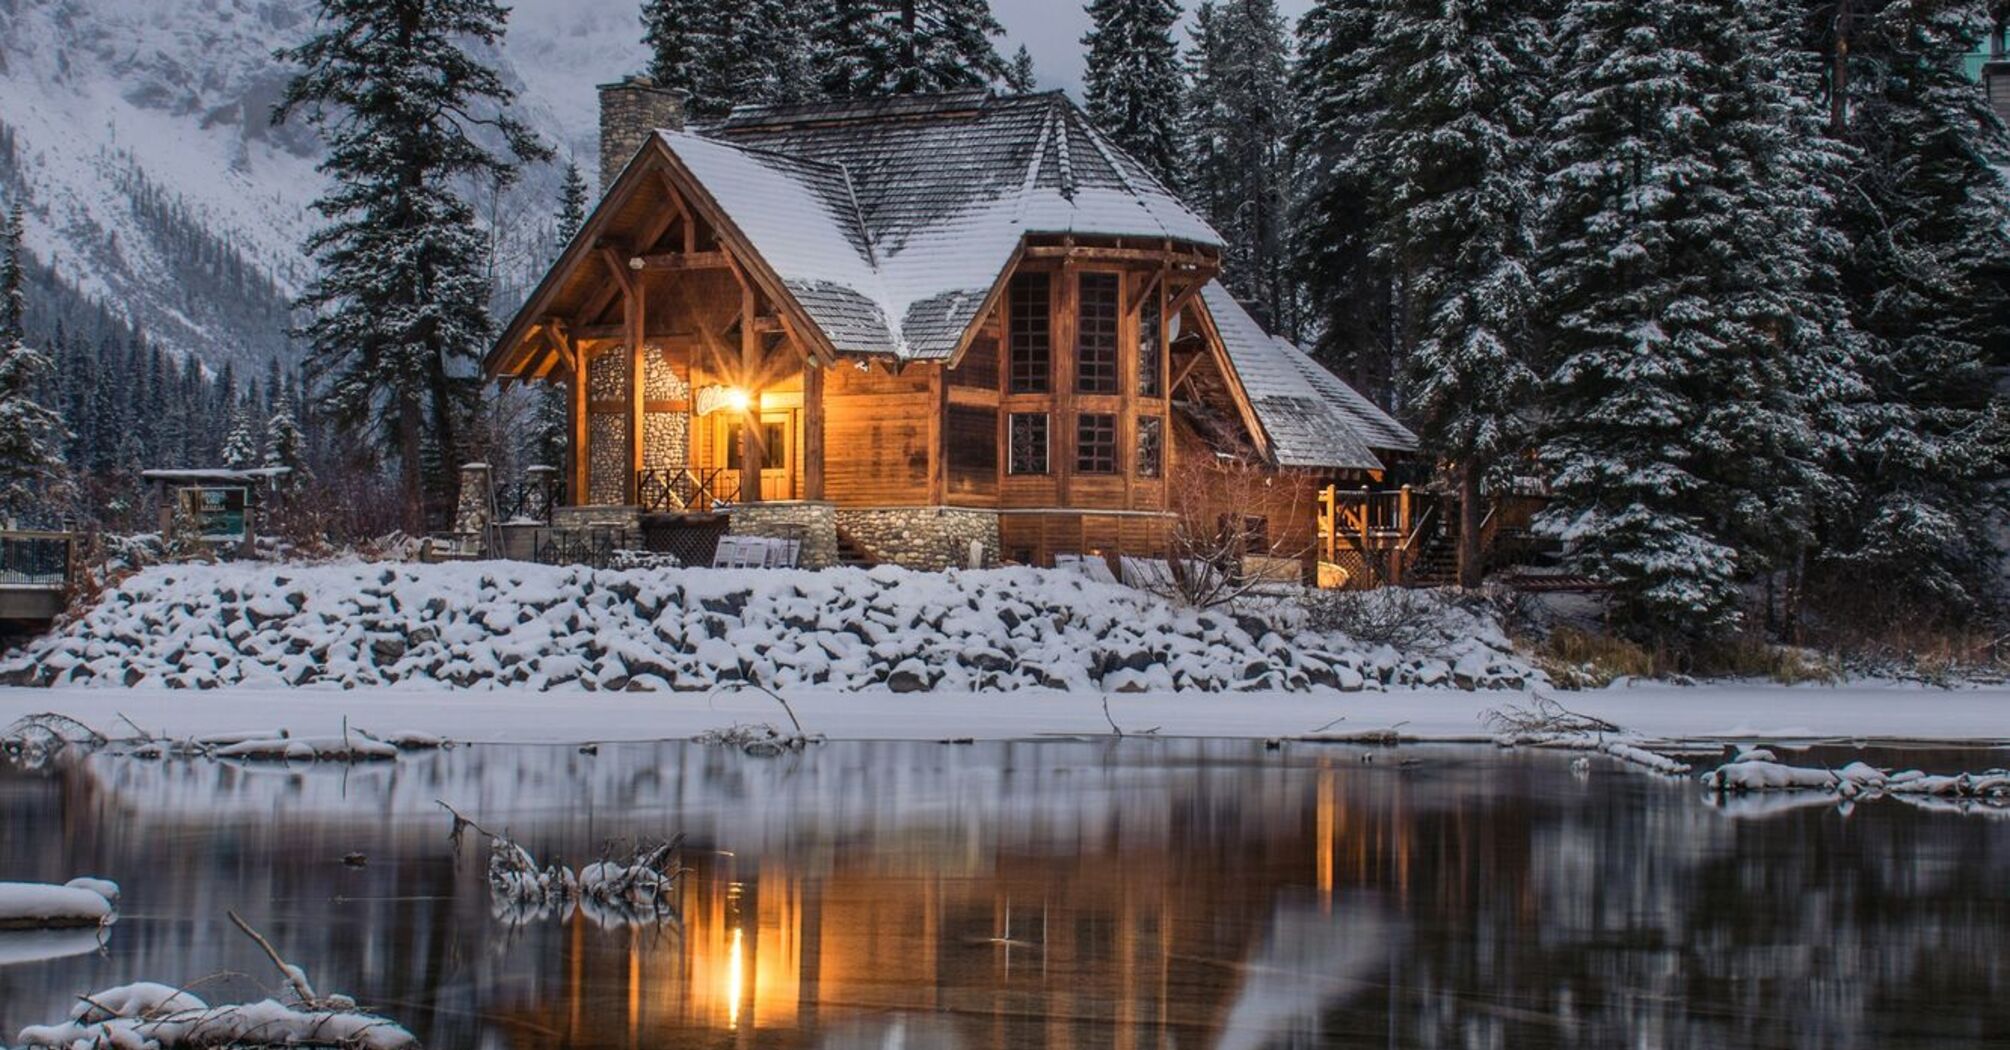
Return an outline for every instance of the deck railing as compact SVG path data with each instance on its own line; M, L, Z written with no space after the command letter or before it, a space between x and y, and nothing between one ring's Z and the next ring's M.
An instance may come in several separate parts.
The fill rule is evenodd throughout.
M637 473L637 502L645 513L708 513L719 505L737 502L740 496L740 473L737 469L680 467L645 469Z
M77 537L74 533L28 530L0 530L0 586L62 590L68 588L74 567Z
M564 485L556 480L529 480L498 484L496 488L496 514L498 522L537 522L550 525L554 508L564 505Z

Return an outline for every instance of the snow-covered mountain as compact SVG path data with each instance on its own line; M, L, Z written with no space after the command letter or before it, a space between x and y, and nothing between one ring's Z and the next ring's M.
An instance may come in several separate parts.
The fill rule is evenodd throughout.
M169 348L218 364L258 365L284 342L285 304L311 273L298 246L317 218L307 207L324 185L315 170L320 144L305 127L271 128L267 116L290 73L272 54L313 31L310 0L0 0L0 197L27 200L28 248L79 290L108 302ZM642 67L645 58L635 0L519 0L500 64L520 93L521 114L566 156L575 154L590 174L596 135L594 85ZM542 223L556 192L559 168L528 172L525 185L486 212L506 227Z

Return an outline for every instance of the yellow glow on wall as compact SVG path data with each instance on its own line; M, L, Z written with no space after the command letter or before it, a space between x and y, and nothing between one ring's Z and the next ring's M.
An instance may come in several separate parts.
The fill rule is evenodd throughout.
M726 997L728 1004L728 1027L738 1029L741 1005L745 991L744 956L744 931L736 927L732 933L732 937L728 960Z

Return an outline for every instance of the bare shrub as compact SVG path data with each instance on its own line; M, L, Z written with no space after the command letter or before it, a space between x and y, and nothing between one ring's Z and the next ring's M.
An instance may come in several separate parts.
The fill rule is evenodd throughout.
M1172 516L1167 537L1170 570L1158 581L1144 581L1148 588L1198 609L1233 605L1237 600L1301 583L1304 562L1314 550L1315 538L1297 526L1310 517L1310 484L1237 460L1182 459L1168 479L1168 508Z
M1445 628L1445 604L1432 593L1393 587L1362 591L1312 591L1303 596L1307 627L1318 631L1339 633L1365 645L1387 645L1400 651L1410 651L1442 634Z

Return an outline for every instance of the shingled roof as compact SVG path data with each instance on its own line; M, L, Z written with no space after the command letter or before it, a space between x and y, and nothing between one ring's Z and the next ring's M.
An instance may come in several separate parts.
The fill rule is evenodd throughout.
M1286 339L1269 334L1219 282L1209 282L1201 296L1249 402L1270 441L1275 462L1285 467L1380 471L1386 466L1375 452L1415 452L1419 446L1416 436Z
M949 357L1027 233L1154 237L1218 249L1222 239L1139 164L1107 142L1062 93L1004 96L969 92L790 107L741 107L720 123L686 132L659 131L665 145L691 171L840 351L934 360Z

